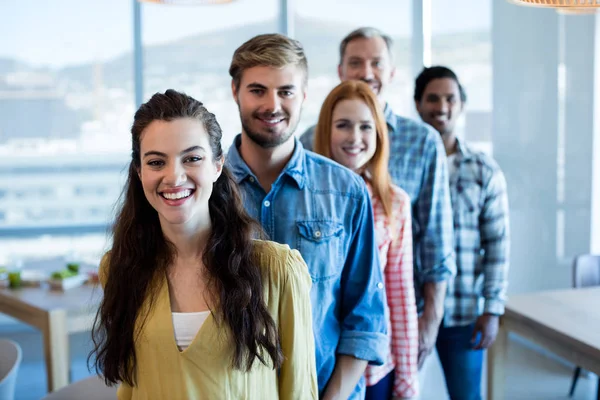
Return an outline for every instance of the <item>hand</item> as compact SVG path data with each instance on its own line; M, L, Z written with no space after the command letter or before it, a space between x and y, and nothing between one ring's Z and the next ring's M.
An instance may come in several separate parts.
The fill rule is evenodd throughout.
M478 350L485 349L489 348L494 342L498 333L499 325L499 317L496 315L487 314L483 314L477 319L471 341L474 350ZM481 334L480 339L478 344L477 342L477 336L479 332Z
M418 348L418 369L420 370L427 356L432 352L435 345L438 333L440 321L438 319L430 317L424 314L418 318L419 345Z

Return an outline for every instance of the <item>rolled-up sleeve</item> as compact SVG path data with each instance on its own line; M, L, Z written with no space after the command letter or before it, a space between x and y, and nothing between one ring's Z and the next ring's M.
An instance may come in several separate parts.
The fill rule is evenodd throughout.
M425 166L424 179L421 192L416 201L413 224L419 227L413 242L415 249L415 261L417 278L421 283L445 281L457 273L453 247L453 220L449 186L447 161L443 145L439 137L429 136L433 138L427 141L424 157Z
M341 281L342 297L341 309L342 331L337 353L352 356L359 359L366 360L375 365L383 365L389 351L389 339L387 333L387 324L385 312L385 293L382 274L379 262L374 228L372 208L366 186L362 185L364 194L359 202L353 220L353 228Z

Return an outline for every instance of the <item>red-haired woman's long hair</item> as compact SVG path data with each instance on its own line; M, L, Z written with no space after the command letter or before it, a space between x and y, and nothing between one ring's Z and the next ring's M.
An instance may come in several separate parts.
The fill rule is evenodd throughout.
M376 96L368 85L362 81L350 80L341 83L333 89L325 99L321 109L318 122L315 129L314 146L315 152L329 158L333 159L331 152L331 141L333 117L333 112L339 101L357 99L363 102L369 107L374 119L376 131L376 149L374 155L367 163L364 171L370 174L363 176L371 182L373 193L382 203L386 216L391 216L391 189L392 181L388 170L389 156L389 147L388 130L383 111Z

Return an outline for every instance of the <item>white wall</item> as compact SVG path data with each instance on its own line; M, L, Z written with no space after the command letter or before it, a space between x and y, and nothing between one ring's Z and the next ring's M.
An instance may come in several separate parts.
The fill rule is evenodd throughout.
M593 253L600 254L600 39L600 14L596 15L595 37L596 39L594 51L595 57L595 73L593 89L594 91L594 105L593 109L595 117L594 120L594 131L592 167L592 192L591 201L592 207L591 230L591 250Z
M504 1L493 1L493 104L492 137L495 157L505 172L508 184L511 213L512 248L509 293L571 287L570 263L575 254L590 252L592 207L592 165L594 157L594 41L596 21L594 16L559 16L555 11L516 6ZM564 64L559 75L559 65L562 60Z

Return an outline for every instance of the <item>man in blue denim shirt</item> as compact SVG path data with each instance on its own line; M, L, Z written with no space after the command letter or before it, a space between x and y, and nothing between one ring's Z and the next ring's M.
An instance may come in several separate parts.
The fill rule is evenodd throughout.
M426 124L396 115L384 99L385 90L393 78L395 70L392 61L392 39L375 28L359 28L347 35L340 44L340 62L338 66L338 75L342 81L353 79L365 81L377 95L384 110L389 133L390 153L389 170L394 182L408 193L411 199L412 211L415 292L419 317L419 367L422 368L424 361L434 348L439 327L442 320L447 283L456 270L453 254L453 222L445 152L443 144L436 131ZM306 149L312 149L314 128L310 128L300 139Z
M299 119L307 82L307 62L300 43L278 34L256 36L235 50L230 69L233 95L240 111L242 130L229 150L227 163L242 192L246 208L261 224L271 239L299 250L306 262L313 282L311 293L319 390L323 399L364 399L364 371L368 362L381 365L389 347L386 331L385 296L377 253L371 205L366 187L358 175L332 161L305 150L293 135Z

